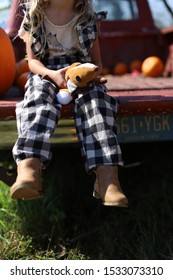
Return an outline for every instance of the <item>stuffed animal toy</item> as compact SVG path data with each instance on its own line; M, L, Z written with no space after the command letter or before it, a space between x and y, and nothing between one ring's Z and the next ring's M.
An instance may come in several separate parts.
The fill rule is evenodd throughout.
M99 68L95 64L89 63L80 63L76 62L69 66L65 74L65 78L67 83L67 88L63 89L60 89L58 93L57 94L57 99L59 103L64 105L69 103L73 98L75 93L80 92L80 89L87 90L91 86L93 82L96 83L105 83L108 81L103 77L97 76L97 75Z

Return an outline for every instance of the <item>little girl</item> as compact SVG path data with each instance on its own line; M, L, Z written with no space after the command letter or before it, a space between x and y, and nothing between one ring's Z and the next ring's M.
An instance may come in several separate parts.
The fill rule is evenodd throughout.
M32 73L26 85L26 89L24 100L17 104L16 114L18 133L18 138L13 148L13 156L18 166L17 170L18 174L16 181L11 188L11 198L28 200L42 197L42 186L40 177L41 169L46 167L51 159L50 142L50 138L54 131L60 116L62 105L57 102L56 97L57 85L60 89L65 86L65 73L69 65L75 62L91 62L97 65L101 73L102 67L98 39L98 21L105 17L106 13L102 12L97 14L93 12L92 0L28 0L23 4L24 18L19 31L19 36L26 42L26 51L30 70ZM96 172L96 181L93 194L96 198L101 199L104 205L123 207L127 207L128 203L127 199L121 189L118 178L118 165L122 165L122 157L116 134L115 121L118 108L117 100L107 94L106 87L100 84L94 84L92 88L77 97L74 101L74 116L78 139L87 172Z

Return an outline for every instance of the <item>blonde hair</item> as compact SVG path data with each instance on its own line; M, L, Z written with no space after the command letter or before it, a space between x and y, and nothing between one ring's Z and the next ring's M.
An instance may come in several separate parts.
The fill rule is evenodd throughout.
M85 21L86 19L90 21L91 20L94 18L93 1L91 0L75 0L74 3L74 10L78 16L77 24L83 22L81 21Z
M44 10L48 4L49 0L25 0L24 3L25 1L28 10L29 16L29 20L30 28L29 32L31 36L35 34L38 28L40 28L42 25L45 14Z
M30 19L29 22L30 24L30 28L29 32L31 37L31 42L32 40L32 36L37 32L38 28L43 28L43 22L45 15L45 9L49 3L49 0L26 0L23 2L25 2L29 10L29 15ZM93 0L74 0L74 10L77 16L77 20L76 20L74 28L75 29L78 24L83 22L87 20L88 23L93 20L94 16L93 4Z

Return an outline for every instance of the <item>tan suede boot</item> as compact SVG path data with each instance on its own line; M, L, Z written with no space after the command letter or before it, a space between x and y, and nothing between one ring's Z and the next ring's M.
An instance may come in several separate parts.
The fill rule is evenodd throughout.
M41 165L39 159L35 158L27 158L27 159L20 161L18 164L17 170L18 174L16 181L12 186L10 190L10 194L12 199L19 199L28 200L37 199L43 197L42 193L41 174Z
M93 196L98 199L102 200L103 205L108 206L124 207L128 207L128 201L121 188L120 185L118 177L118 167L116 166L98 166L96 172L96 183L95 181Z

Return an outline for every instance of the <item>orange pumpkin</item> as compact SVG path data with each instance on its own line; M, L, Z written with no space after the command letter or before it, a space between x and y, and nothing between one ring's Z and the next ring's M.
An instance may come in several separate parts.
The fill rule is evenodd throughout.
M16 70L15 81L17 84L17 81L20 75L26 72L30 72L29 68L28 61L26 58L24 58L20 60L16 63Z
M128 68L126 64L122 62L118 62L117 65L116 63L113 69L113 74L118 75L123 75L127 73L128 72Z
M156 56L152 56L148 57L143 61L141 69L143 74L150 77L159 77L162 73L164 68L164 64L160 58Z
M104 76L105 75L111 74L110 73L109 67L105 66L102 67L102 72L100 73Z
M136 71L137 71L141 72L142 62L141 60L135 59L137 60L133 60L130 64L130 70L131 72Z
M14 81L15 78L16 68L15 54L14 51L12 44L6 32L1 28L0 29L0 96L4 95L12 85Z
M29 73L31 72L23 72L18 78L16 82L18 86L22 93L26 92L25 91L25 85L28 79Z

